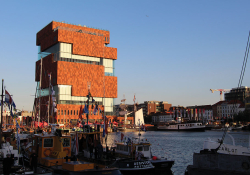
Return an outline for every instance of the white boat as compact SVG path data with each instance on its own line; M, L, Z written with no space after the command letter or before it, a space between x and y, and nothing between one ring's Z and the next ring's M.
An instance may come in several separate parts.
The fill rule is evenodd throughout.
M228 134L232 139L233 144L224 144L222 140L214 141L212 141L209 137L208 139L204 141L203 150L200 151L200 153L194 153L193 156L193 165L188 165L187 167L186 174L197 175L202 174L206 175L215 174L236 174L245 175L250 174L250 145L249 143L249 147L244 147L239 145L235 145L234 138L229 134Z
M240 145L235 145L235 142L233 137L229 134L227 135L230 136L232 140L233 144L226 144L224 143L220 145L221 140L216 141L212 141L209 137L208 139L204 141L204 145L203 146L204 150L206 150L210 151L218 149L218 151L217 152L222 154L239 155L250 156L250 148L248 147L244 147Z
M157 130L162 131L160 130L165 131L205 131L205 125L204 125L201 123L170 123L165 125L159 126L158 125Z

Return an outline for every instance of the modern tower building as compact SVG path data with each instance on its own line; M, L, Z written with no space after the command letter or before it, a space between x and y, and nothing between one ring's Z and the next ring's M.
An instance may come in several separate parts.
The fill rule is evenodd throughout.
M224 94L225 100L226 101L237 100L241 100L239 101L244 102L247 97L250 97L250 88L246 86L240 86L242 87L232 88L230 91L230 92Z
M38 60L36 63L36 72L35 81L37 82L36 109L37 116L40 114L41 121L47 121L50 117L50 122L67 123L71 121L75 122L80 116L80 109L83 109L87 99L88 92L89 90L99 108L104 111L106 116L113 121L114 117L113 112L114 99L117 98L117 77L115 77L114 66L114 62L117 58L117 48L107 47L110 42L110 32L106 30L97 29L79 25L68 24L61 22L53 21L50 23L37 33L36 40L36 44L38 47ZM94 115L92 107L92 100L91 98L89 108L89 121L92 122L103 119L100 112ZM86 119L86 114L82 114L83 119ZM55 93L51 95L52 87ZM53 107L53 101L57 112ZM39 112L39 106L41 107Z

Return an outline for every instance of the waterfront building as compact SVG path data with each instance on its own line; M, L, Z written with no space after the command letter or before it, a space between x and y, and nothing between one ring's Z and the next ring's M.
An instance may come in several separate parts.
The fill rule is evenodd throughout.
M243 102L244 100L245 102L245 98L250 97L250 88L246 86L240 86L242 87L233 88L227 93L224 94L224 97L225 101L238 100Z
M138 105L139 108L143 108L143 116L149 115L150 114L154 114L158 112L162 112L169 111L169 110L172 105L173 104L170 104L166 101L144 101L144 103Z
M237 113L242 112L245 110L245 106L244 105L241 101L237 100L232 100L230 101L224 101L221 103L217 105L217 115L219 119L233 118L234 113L235 114L239 114Z
M204 109L203 118L203 123L212 122L213 120L213 114L212 105L206 105L205 107L204 105L203 111Z
M117 78L115 75L115 70L114 62L117 58L117 48L107 47L110 42L110 32L106 30L92 28L84 26L69 24L62 22L53 21L37 33L36 40L36 44L38 47L38 60L36 63L36 71L35 80L37 83L37 89L35 105L36 119L37 121L39 114L39 106L40 108L40 115L41 121L47 121L60 123L76 123L79 117L84 119L86 122L86 114L83 114L82 111L87 103L88 93L90 91L92 97L89 102L89 122L102 121L102 116L100 112L94 113L94 105L97 104L100 109L105 111L105 115L112 121L115 120L114 109L113 111L114 100L117 96Z

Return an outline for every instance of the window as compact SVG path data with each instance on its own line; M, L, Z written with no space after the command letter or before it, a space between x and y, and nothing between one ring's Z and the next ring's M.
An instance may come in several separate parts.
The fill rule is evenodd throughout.
M70 138L64 138L63 141L63 147L70 147Z
M64 114L66 115L66 109Z
M58 119L58 122L60 122L60 119Z
M72 114L72 109L71 111L71 116Z
M47 147L53 147L53 139L51 138L44 138L44 145L45 149Z
M75 109L74 111L74 116L75 114Z
M63 115L63 110L61 110L61 115Z
M77 116L78 114L78 109L77 111Z
M58 115L60 115L60 110L58 110Z
M61 122L63 122L63 119L61 119Z
M69 109L68 111L68 116L69 114Z
M138 147L138 151L143 151L143 147Z
M144 151L149 151L149 146L144 146Z

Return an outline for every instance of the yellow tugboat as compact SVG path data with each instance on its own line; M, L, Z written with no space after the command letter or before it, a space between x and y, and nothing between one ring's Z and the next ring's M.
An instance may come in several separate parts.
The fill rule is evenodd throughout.
M35 134L32 138L32 145L28 148L26 150L30 155L33 151L37 153L38 163L39 164L45 167L53 170L54 174L66 174L79 175L77 174L85 175L92 174L90 175L108 174L115 175L119 175L122 173L116 168L109 168L101 167L97 164L92 162L84 161L78 161L77 158L72 156L71 150L71 146L72 138L70 134L64 134L62 130L56 129L55 125L54 125L50 134Z

